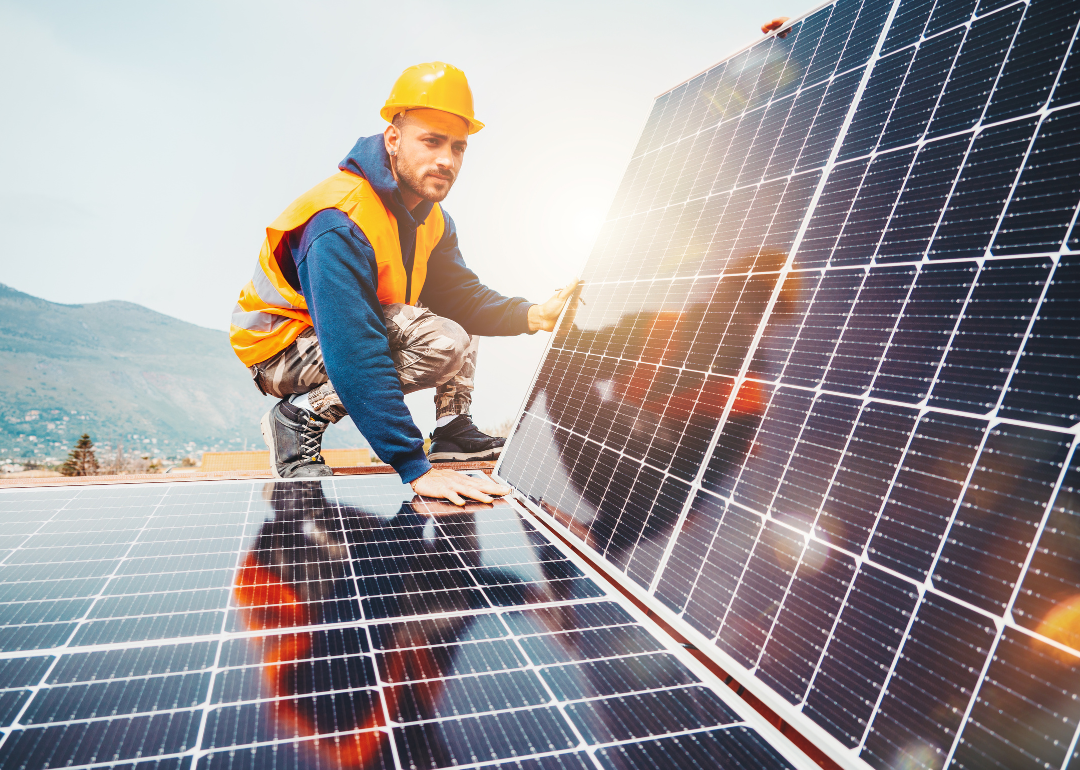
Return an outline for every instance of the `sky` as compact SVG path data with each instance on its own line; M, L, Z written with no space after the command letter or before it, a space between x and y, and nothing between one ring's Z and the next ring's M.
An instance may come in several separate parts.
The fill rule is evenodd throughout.
M0 282L52 301L72 304L124 299L202 326L225 330L236 297L253 272L265 227L298 195L331 174L358 138L384 130L378 112L397 74L414 63L443 59L465 70L485 130L471 137L461 175L443 205L456 221L464 259L486 284L504 293L541 301L581 271L655 97L758 38L760 24L776 15L799 16L817 3L743 2L414 2L81 2L0 2L0 222L4 235ZM528 337L485 339L481 345L473 417L488 427L516 415L546 344L546 333ZM419 426L428 433L433 423L430 391L408 397Z

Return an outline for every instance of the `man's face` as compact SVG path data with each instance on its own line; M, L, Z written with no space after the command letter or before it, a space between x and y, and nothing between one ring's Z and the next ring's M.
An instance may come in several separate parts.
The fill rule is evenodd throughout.
M431 109L415 109L407 112L403 120L387 128L384 135L387 151L394 155L393 164L399 186L421 199L438 203L447 196L460 170L468 138L467 124L462 118L445 112Z

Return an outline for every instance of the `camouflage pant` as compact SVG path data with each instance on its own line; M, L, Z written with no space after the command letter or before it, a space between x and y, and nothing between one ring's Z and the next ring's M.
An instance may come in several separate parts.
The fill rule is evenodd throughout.
M435 387L436 418L470 413L479 339L470 335L456 322L436 315L427 309L400 304L382 306L391 353L404 394ZM320 346L313 328L308 328L288 347L274 356L250 368L254 381L263 393L281 398L294 394L307 393L314 412L335 422L348 414L327 375Z

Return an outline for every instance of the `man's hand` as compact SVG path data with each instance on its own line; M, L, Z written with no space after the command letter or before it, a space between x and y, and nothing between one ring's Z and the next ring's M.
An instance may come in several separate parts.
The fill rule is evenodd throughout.
M788 21L790 17L777 17L772 20L762 25L761 29L762 33L767 34L779 28ZM789 30L778 33L778 37L783 38L787 36Z
M446 469L432 468L427 473L411 482L410 486L417 495L433 498L446 499L458 506L465 505L465 497L484 503L494 502L491 495L502 496L510 493L510 488L498 484L486 477L480 478L467 475Z
M531 306L528 313L529 332L541 331L553 331L564 306L579 284L579 279L574 279L571 283L557 292L549 299L541 304Z

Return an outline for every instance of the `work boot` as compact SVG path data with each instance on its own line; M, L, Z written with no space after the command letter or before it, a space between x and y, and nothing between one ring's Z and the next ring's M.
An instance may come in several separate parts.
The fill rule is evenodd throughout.
M495 460L500 457L506 438L488 436L477 429L469 415L458 415L449 423L435 429L431 435L431 443L427 460L433 463L440 462Z
M278 478L302 478L328 476L333 475L332 469L326 465L320 453L322 437L330 422L307 410L302 409L283 399L264 415L261 424L262 435L270 450L273 475Z

